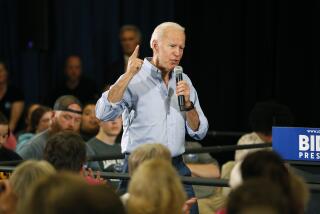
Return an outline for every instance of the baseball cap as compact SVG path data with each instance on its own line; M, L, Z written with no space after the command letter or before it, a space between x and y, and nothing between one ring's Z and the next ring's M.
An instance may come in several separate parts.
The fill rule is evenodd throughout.
M78 104L82 109L82 105L78 98L72 95L64 95L62 96L61 96L56 100L54 105L53 110L58 111L66 111L79 114L82 114L82 111L79 111L71 109L68 107L72 104Z

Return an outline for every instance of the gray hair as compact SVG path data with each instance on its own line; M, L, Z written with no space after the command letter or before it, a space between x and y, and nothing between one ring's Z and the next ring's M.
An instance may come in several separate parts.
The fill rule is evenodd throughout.
M162 38L166 30L169 30L167 29L171 28L185 32L185 28L178 24L174 22L165 22L163 23L162 23L155 28L152 34L150 42L150 46L152 49L152 45L153 41L158 40Z

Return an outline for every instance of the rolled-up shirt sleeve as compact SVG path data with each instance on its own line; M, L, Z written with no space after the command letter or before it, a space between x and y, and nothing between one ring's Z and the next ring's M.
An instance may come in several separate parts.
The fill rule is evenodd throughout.
M108 101L108 96L109 90L105 92L104 92L98 101L97 101L95 110L97 118L102 121L108 121L113 120L119 116L120 115L121 115L125 108L129 106L130 104L128 101L130 100L128 94L128 92L125 92L124 97L123 99L116 103L112 103Z
M191 100L194 104L194 106L198 114L200 123L199 127L197 131L193 131L190 127L186 119L186 127L187 131L190 136L191 137L196 140L201 140L206 136L208 129L209 126L208 121L203 112L200 105L197 94L196 90L192 87L191 88L191 96L190 98Z

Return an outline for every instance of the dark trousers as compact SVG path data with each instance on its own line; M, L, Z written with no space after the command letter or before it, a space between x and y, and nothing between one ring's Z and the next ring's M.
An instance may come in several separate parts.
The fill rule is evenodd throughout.
M182 156L181 154L180 156L174 157L172 159L172 163L178 172L180 176L191 176L191 172L190 170L183 161ZM118 190L118 193L121 194L127 192L128 182L127 180L122 180L120 183ZM188 198L196 197L195 196L195 195L192 185L190 185L184 184L184 188L187 194ZM125 158L123 168L123 173L128 173L128 159L129 155L125 155ZM198 205L196 202L191 208L190 213L191 214L199 214Z

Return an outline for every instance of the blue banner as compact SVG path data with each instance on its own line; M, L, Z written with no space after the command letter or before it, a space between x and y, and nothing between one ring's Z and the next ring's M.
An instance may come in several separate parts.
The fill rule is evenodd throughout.
M274 150L280 154L284 160L293 160L314 161L320 161L320 128L308 128L286 127L272 127L272 146Z

